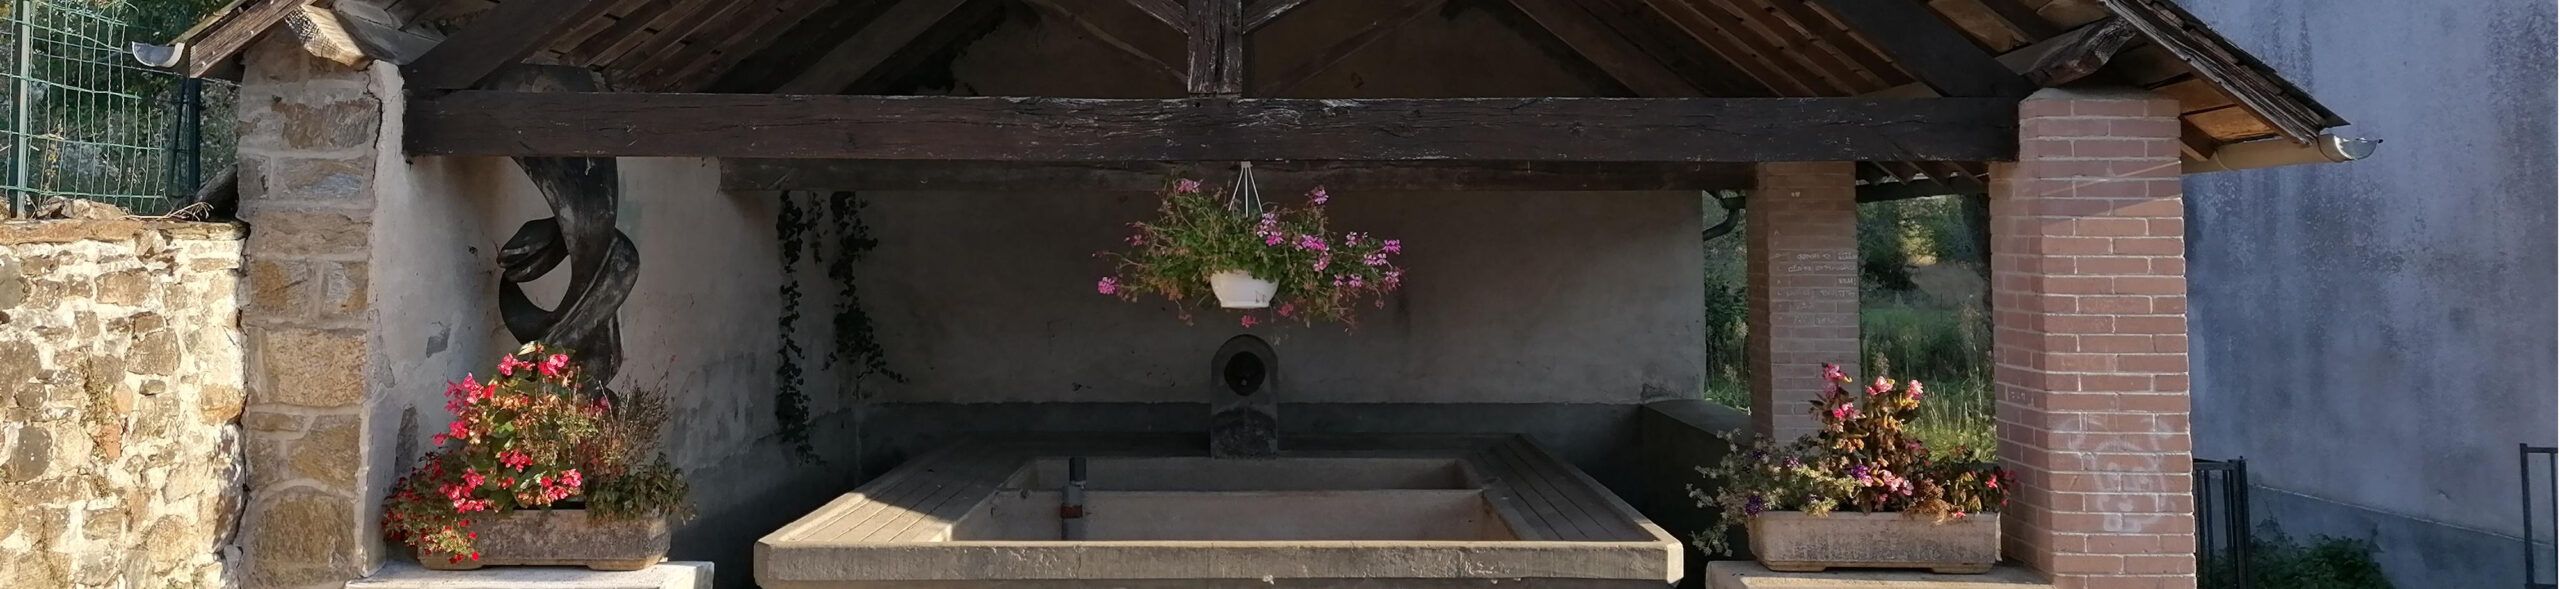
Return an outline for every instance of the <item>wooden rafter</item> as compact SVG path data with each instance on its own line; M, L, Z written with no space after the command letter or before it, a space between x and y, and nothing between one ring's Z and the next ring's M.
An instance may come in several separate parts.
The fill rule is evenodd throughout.
M1562 0L1510 0L1511 4L1585 60L1591 63L1638 97L1677 97L1701 95L1700 91L1664 65L1602 22L1598 17L1578 4Z
M1703 35L1683 28L1682 33L1743 73L1769 94L1775 96L1814 96L1823 94L1783 68L1776 66L1759 53L1746 46L1734 35L1712 32ZM1659 11L1645 4L1648 0L1596 0L1600 2L1617 2L1631 5L1630 9L1651 18L1669 19Z
M1181 0L1123 0L1133 7L1145 13L1159 22L1187 34L1191 32L1191 21Z
M1195 95L1235 96L1242 94L1245 76L1243 54L1245 50L1243 0L1189 0L1186 11L1189 54L1186 79L1188 92Z
M221 69L252 41L308 3L304 0L235 0L229 4L216 10L213 16L181 35L180 39L188 42L185 67L189 76L197 77L208 76Z
M449 37L406 68L404 78L409 87L430 90L446 90L472 87L500 68L517 62L546 46L561 33L599 14L613 3L602 0L514 0L492 9Z
M1720 6L1702 8L1690 2L1675 0L1645 0L1655 13L1678 26L1681 30L1704 43L1711 39L1722 39L1722 52L1730 60L1751 60L1760 64L1767 70L1787 79L1787 83L1806 89L1805 95L1842 95L1855 93L1855 84L1841 80L1848 73L1846 66L1834 66L1811 59L1807 52L1795 50L1774 39L1782 38L1771 32L1754 31L1745 21Z
M694 57L674 67L660 87L673 91L698 91L706 88L711 82L744 59L748 55L767 47L792 27L830 3L826 0L791 0L779 4L758 22L750 26L753 30L745 34L734 35L709 51L697 52ZM648 79L658 76L644 74Z
M794 78L780 86L778 92L794 94L832 93L847 87L898 52L969 0L899 0L895 4L852 35L844 39Z
M1159 189L1170 174L1204 177L1223 171L1225 164L1113 163L942 162L727 158L722 161L721 185L724 190L768 190L1065 191L1149 191ZM1354 191L1463 191L1486 190L1579 191L1717 190L1747 188L1754 177L1749 163L1622 163L1390 162L1279 161L1256 163L1257 181L1276 187L1322 187Z
M2070 83L2095 73L2104 67L2114 56L2132 43L2138 34L2131 24L2119 18L2109 18L2093 26L2071 33L2071 40L2061 47L2044 54L2024 75L2029 82L2041 87L2052 87Z
M1829 49L1850 59L1888 85L1897 85L1913 81L1906 73L1872 49L1870 45L1852 36L1837 23L1822 12L1801 0L1755 0L1765 6L1774 9L1805 29Z
M1986 97L2023 97L2033 92L2036 87L2009 69L1923 5L1909 0L1807 0L1819 5L1873 43L1913 76L1945 96Z
M1446 0L1378 0L1357 2L1322 2L1308 10L1340 10L1345 12L1328 15L1328 22L1356 23L1342 30L1349 34L1314 54L1275 74L1258 77L1255 83L1255 94L1265 96L1283 95L1350 57L1354 53L1384 37L1398 27L1428 14Z
M1266 25L1307 2L1307 0L1252 0L1245 8L1246 20L1245 31L1250 32Z
M583 94L466 91L415 100L409 112L408 152L423 155L758 157L1039 162L1321 160L1376 161L1684 162L2005 160L2015 155L2016 101L2007 99L1642 99L1608 98L1318 100L1209 98L1136 100L977 97L595 93Z
M1179 79L1187 79L1189 39L1181 29L1164 24L1125 0L1024 0L1055 18L1064 19L1084 30L1097 41L1136 58L1150 67Z

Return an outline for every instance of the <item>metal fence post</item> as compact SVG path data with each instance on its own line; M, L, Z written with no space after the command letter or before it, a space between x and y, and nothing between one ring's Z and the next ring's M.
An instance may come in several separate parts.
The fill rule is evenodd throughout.
M32 187L29 175L31 122L31 104L34 99L31 90L33 44L29 10L32 4L30 0L12 0L11 16L16 37L16 58L13 71L14 95L13 145L10 156L13 179L11 190L13 214L18 217L28 217L33 205L29 191Z

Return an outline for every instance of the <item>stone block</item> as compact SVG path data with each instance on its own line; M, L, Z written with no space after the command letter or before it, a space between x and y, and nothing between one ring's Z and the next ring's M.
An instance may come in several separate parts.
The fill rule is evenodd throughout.
M363 372L364 339L360 334L295 328L252 329L250 337L255 347L254 370L252 377L251 403L323 408L352 407L361 401L365 388Z
M296 587L338 583L359 576L359 570L354 558L358 551L353 499L302 489L279 491L280 496L260 500L251 508L243 527L245 585L249 587Z
M362 423L355 415L317 417L313 420L308 432L289 447L289 463L294 474L312 479L329 488L355 493L357 470L363 463L360 455Z
M315 210L262 209L248 215L252 227L245 246L251 260L274 256L363 256L368 245L371 220L347 211Z
M372 159L364 157L339 158L278 158L267 163L263 198L271 199L327 201L361 201L369 197L374 164Z
M282 147L295 150L332 151L372 147L381 124L381 104L375 97L362 94L347 96L331 92L308 97L321 99L307 103L290 99L273 103L271 107L280 120ZM280 188L275 182L277 175L271 175L269 190Z
M99 302L114 305L140 305L147 301L155 286L152 276L142 269L126 269L102 275L97 280L97 296Z
M210 425L227 424L241 417L245 401L245 391L237 387L222 385L200 385L198 389L198 410L202 423Z
M1938 572L1975 573L1987 571L2000 559L2000 523L1998 514L1980 514L1942 523L1901 513L1869 513L1837 512L1822 516L1790 511L1770 511L1751 517L1749 524L1752 554L1774 571L1818 571L1828 568L1927 568Z
M15 483L33 480L46 474L52 461L53 445L51 432L40 426L29 425L18 429L15 442L9 447L7 463L0 463L0 481Z
M178 337L174 330L164 328L138 336L129 352L129 370L141 374L166 376L176 374L182 356Z
M1773 572L1751 561L1716 561L1707 564L1705 584L1709 589L2045 589L2053 587L2031 571L2015 567L2004 567L1982 575L1943 575L1914 571L1879 571L1803 573Z

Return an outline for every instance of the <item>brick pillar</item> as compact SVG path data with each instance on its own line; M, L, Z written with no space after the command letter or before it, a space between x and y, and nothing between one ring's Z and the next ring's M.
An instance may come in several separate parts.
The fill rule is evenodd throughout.
M2003 516L2007 555L2051 575L2059 587L2194 587L2196 566L2190 455L2186 308L2177 102L2141 91L2051 89L2023 102L2019 162L1992 167L1993 291L1999 456L2020 477Z
M1749 285L1748 348L1754 431L1784 442L1815 430L1808 403L1828 386L1821 377L1820 364L1835 363L1854 373L1859 355L1856 214L1854 164L1845 161L1759 164L1746 220Z
M374 370L369 277L377 140L385 112L371 73L313 58L286 35L271 35L249 51L239 97L239 155L240 217L252 228L245 245L245 303L240 313L248 356L248 399L242 416L249 476L240 537L242 584L249 589L336 587L371 570L381 558L369 514L380 489L367 489L364 450L370 375Z

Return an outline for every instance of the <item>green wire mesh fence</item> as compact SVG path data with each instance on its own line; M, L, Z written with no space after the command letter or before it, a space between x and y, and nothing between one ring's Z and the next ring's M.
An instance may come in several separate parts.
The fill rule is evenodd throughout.
M0 150L0 186L5 186L10 208L21 216L41 202L54 197L84 198L116 205L138 214L162 214L184 202L204 180L202 171L230 165L229 125L233 90L230 85L194 79L142 65L129 54L132 41L166 42L138 37L138 29L123 18L134 8L122 0L5 0L7 17L0 20L0 71L7 72L0 102Z

